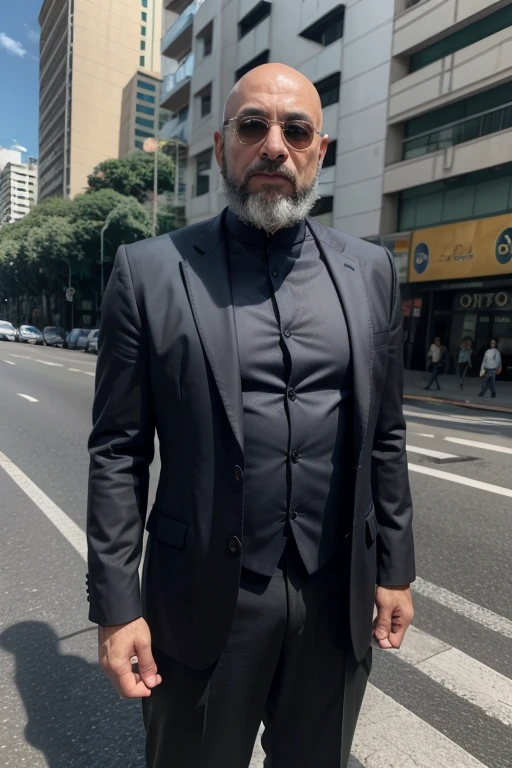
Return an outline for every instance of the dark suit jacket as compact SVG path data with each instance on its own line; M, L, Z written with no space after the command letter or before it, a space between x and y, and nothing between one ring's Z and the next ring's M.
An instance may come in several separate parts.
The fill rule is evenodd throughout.
M122 624L143 615L149 620L154 645L184 664L200 670L216 662L226 642L236 606L243 541L243 410L237 345L222 214L211 220L154 239L120 247L103 302L90 454L88 519L90 619L102 625ZM348 325L354 369L355 456L353 525L348 539L350 632L355 655L362 659L370 644L375 584L402 585L414 580L412 513L405 447L405 427L402 411L402 314L393 259L385 250L308 220L337 288ZM147 522L149 538L140 594L138 570L147 508L148 469L153 457L155 428L158 435L162 465L155 504Z

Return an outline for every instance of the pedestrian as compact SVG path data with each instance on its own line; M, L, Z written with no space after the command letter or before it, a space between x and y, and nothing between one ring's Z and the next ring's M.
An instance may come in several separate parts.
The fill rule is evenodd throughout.
M441 389L438 378L444 369L446 350L444 346L442 345L440 337L436 337L427 354L427 371L432 374L432 375L425 389L430 391L430 388L434 382L436 383L438 392Z
M488 389L490 389L492 398L496 398L496 376L500 374L502 369L502 364L501 355L497 347L497 343L495 339L491 339L490 343L490 347L486 352L483 359L480 375L484 379L479 396L483 397Z
M465 339L462 344L460 350L458 360L459 375L460 379L459 385L462 391L464 385L465 379L469 370L472 366L472 355L473 357L472 343L471 339Z
M228 207L211 220L119 249L103 303L90 455L88 522L90 619L98 624L100 664L122 697L142 697L148 768L247 768L262 719L265 725L262 741L268 764L288 768L347 767L353 734L371 666L371 637L380 648L399 648L413 614L410 587L414 574L412 518L402 407L402 310L393 258L387 250L326 227L308 216L318 196L318 177L329 139L322 132L322 108L316 88L301 73L277 63L255 68L238 81L226 101L223 128L215 133L215 150ZM138 575L156 428L162 462L155 504L149 516L141 599Z

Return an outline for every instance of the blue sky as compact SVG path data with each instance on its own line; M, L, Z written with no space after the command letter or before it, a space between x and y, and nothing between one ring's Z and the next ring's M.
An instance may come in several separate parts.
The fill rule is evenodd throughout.
M13 138L28 149L30 155L38 156L38 76L39 34L38 15L43 0L20 0L14 1L0 0L0 145L9 146Z

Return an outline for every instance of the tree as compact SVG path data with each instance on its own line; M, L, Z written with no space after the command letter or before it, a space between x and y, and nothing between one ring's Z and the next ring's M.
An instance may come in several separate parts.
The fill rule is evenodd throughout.
M89 193L107 189L115 191L123 195L135 197L141 204L148 199L148 194L153 192L154 178L154 154L137 151L121 159L109 159L99 164L88 177ZM161 151L158 158L158 194L174 191L175 170L174 161Z

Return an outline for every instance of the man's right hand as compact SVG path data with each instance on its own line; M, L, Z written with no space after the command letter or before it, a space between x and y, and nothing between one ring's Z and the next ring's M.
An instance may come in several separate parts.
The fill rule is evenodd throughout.
M98 639L99 643L99 663L122 698L136 698L147 697L151 695L151 689L162 682L162 678L157 672L157 668L151 650L151 636L149 627L143 618L139 618L131 622L113 626L99 627ZM138 660L136 672L133 668L132 660L135 655Z

